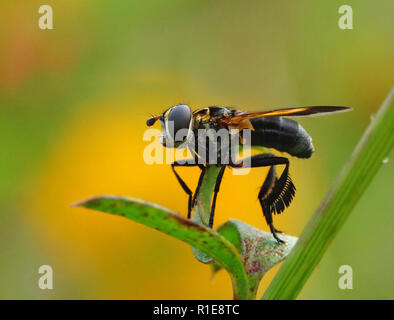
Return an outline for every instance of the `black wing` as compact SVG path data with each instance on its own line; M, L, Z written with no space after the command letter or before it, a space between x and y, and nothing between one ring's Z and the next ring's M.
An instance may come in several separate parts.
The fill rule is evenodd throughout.
M322 115L330 113L346 112L352 110L352 108L340 106L312 106L310 107L304 107L286 108L267 111L255 112L238 114L232 117L222 120L222 123L235 125L246 119L251 119L265 117L291 116L311 116Z

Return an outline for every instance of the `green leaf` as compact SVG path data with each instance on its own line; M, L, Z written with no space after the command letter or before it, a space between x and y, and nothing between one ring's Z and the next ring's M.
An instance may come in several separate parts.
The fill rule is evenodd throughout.
M314 269L322 258L329 245L335 237L349 216L352 210L394 146L394 88L389 95L371 122L331 189L302 233L298 242L291 254L282 266L263 296L263 299L295 299Z
M236 223L232 223L239 220L231 219L229 221L223 224L219 227L217 231L224 237L234 245L237 250L241 253L242 251L242 238L239 231Z
M177 238L189 244L207 254L215 260L215 262L228 271L233 284L234 296L235 299L250 299L250 292L247 277L238 251L231 243L215 231L202 225L186 219L174 212L161 206L140 200L126 197L106 196L95 197L79 202L73 205L118 215L123 216Z
M240 253L248 278L250 289L254 296L255 296L260 282L265 273L274 266L285 259L289 254L297 241L296 237L283 234L279 237L285 241L285 244L278 243L274 238L271 233L265 232L255 228L241 221L233 219L231 219L218 229L218 232L233 244ZM218 271L217 268L212 271Z

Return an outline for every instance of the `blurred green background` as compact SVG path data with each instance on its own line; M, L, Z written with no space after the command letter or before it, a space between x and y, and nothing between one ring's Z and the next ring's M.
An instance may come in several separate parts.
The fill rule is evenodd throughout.
M194 106L223 105L251 111L277 107L312 105L346 105L354 108L354 112L327 117L300 119L301 123L313 137L316 151L310 160L293 159L290 168L298 193L290 208L276 219L276 227L298 236L329 188L375 112L394 83L394 1L369 1L206 1L157 0L139 1L45 1L53 8L54 30L39 30L38 24L40 1L21 2L7 0L0 3L0 298L7 299L98 299L228 299L232 297L230 280L225 272L220 272L212 281L209 267L196 262L188 246L174 239L122 218L68 206L91 195L114 194L144 198L185 214L187 199L167 165L146 166L141 157L147 142L142 141L146 118L180 102ZM394 299L394 257L392 248L394 240L393 154L389 162L383 166L299 296L303 299ZM224 178L217 204L215 226L231 218L239 219L268 231L256 197L266 171L259 169L246 176L233 176L230 169ZM54 290L38 289L38 267L45 264L51 265L54 273ZM353 6L354 30L338 29L338 8L344 4ZM354 290L338 289L338 268L345 264L353 267ZM198 169L185 168L181 173L191 185L197 181ZM260 289L261 293L277 271L277 267L266 275Z

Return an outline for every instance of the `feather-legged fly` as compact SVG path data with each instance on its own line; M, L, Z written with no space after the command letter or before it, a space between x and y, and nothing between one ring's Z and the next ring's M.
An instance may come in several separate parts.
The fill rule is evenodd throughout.
M278 151L300 158L310 158L314 150L311 137L303 127L296 121L284 117L287 116L309 116L348 111L352 108L337 106L321 106L288 108L257 112L245 112L238 110L231 110L225 107L217 106L202 108L193 111L186 104L179 104L168 109L158 116L150 117L146 122L149 127L159 120L162 128L161 143L164 147L175 148L188 148L194 157L189 161L174 161L171 166L177 180L188 196L188 218L190 218L203 177L208 165L214 164L221 167L215 185L210 214L209 225L212 229L215 209L215 204L221 181L226 167L240 168L271 167L258 193L258 197L264 216L272 234L279 243L283 242L276 234L282 232L274 227L272 215L281 213L289 206L295 194L296 189L289 175L289 158L267 153L261 153L235 162L229 155L223 155L212 158L209 151L213 147L207 142L206 135L202 138L200 132L217 131L224 129L228 134L227 143L216 141L215 152L224 150L229 154L233 151L229 142L237 139L242 142L244 130L250 130L250 145L276 149ZM202 171L194 194L174 168L180 166L198 166ZM285 165L284 169L278 178L276 174L277 165ZM205 158L201 157L201 150L204 150ZM238 130L239 134L234 136L234 129ZM177 134L183 130L183 134Z

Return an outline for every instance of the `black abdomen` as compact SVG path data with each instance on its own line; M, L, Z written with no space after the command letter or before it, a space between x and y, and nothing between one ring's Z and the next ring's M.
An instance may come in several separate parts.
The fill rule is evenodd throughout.
M249 119L255 129L251 134L251 144L275 149L300 158L309 158L314 151L311 137L302 126L293 120L281 117L268 117L266 118Z

